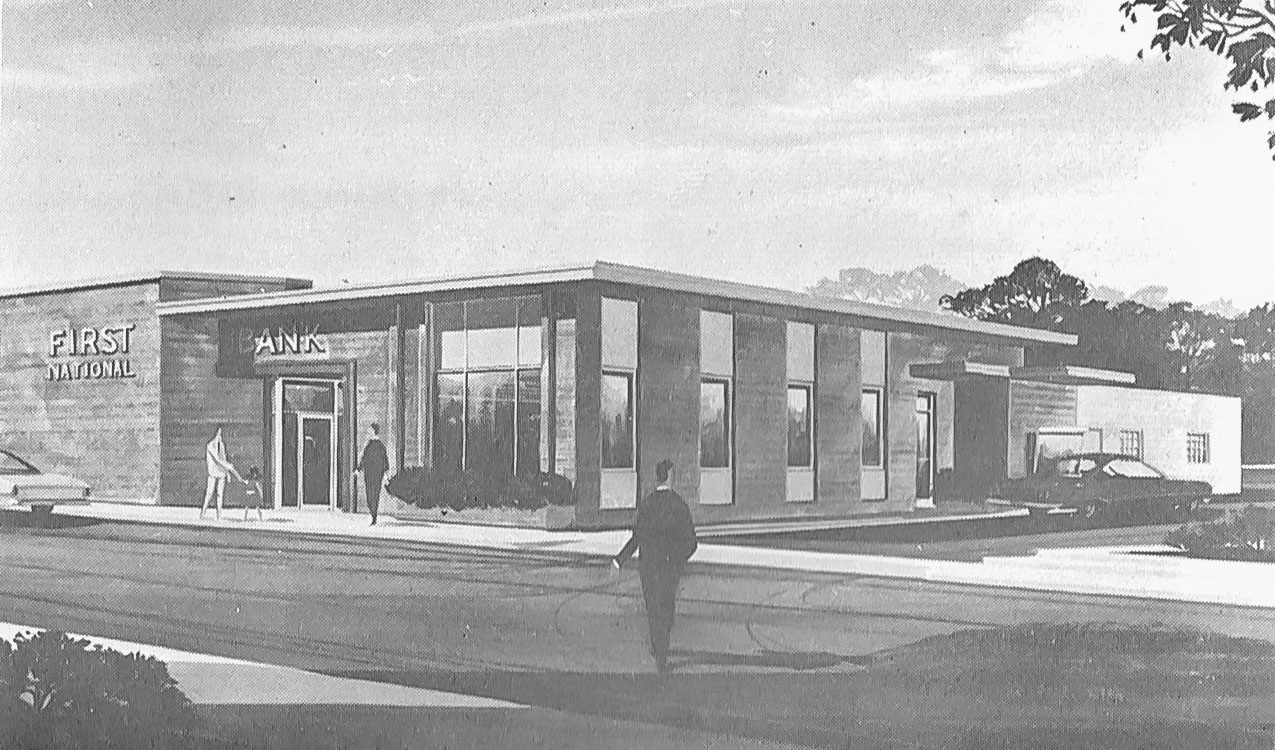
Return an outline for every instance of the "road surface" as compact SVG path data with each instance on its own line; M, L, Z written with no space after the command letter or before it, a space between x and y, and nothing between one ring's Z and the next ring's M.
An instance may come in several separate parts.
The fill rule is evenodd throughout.
M607 562L550 554L472 554L391 541L322 539L248 532L229 521L224 528L207 529L91 523L47 530L5 527L0 535L0 619L350 676L483 694L593 718L825 746L840 746L845 737L871 736L890 746L876 728L858 726L841 710L863 664L876 652L943 633L1018 623L1053 622L1161 623L1261 639L1275 638L1275 613L1221 607L969 587L912 581L690 565L680 596L672 677L656 679L645 647L645 621L636 569L613 572Z

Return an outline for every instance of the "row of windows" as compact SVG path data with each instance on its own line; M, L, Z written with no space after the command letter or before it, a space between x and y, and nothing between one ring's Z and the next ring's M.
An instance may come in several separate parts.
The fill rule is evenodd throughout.
M1211 456L1210 435L1206 433L1188 433L1186 443L1187 463L1192 464L1211 464ZM1144 459L1144 434L1142 430L1120 430L1120 453L1140 459Z
M542 352L539 298L524 297L438 304L433 315L439 331L438 365L435 386L438 431L434 445L436 466L511 470L522 475L541 468L541 382ZM636 364L636 305L630 301L603 299L604 328L616 329L604 339L604 368L601 385L601 468L611 469L635 468L634 411ZM731 468L733 457L733 316L706 311L701 314L702 378L700 385L700 467L708 469ZM814 467L814 325L794 323L789 325L788 369L790 377L786 393L786 465L796 470ZM882 389L866 387L862 393L862 454L864 467L882 467L884 454Z

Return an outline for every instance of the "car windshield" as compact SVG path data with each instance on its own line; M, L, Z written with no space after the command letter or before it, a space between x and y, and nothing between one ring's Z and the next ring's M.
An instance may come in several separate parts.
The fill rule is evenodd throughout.
M7 450L0 450L0 475L10 475L39 474L38 470L30 464Z
M1161 478L1162 474L1154 468L1144 462L1130 458L1115 458L1105 464L1102 470L1104 474L1112 477L1131 478Z
M1097 468L1097 464L1093 459L1085 457L1077 457L1073 456L1060 460L1056 466L1056 472L1059 476L1068 477L1078 477L1090 474Z

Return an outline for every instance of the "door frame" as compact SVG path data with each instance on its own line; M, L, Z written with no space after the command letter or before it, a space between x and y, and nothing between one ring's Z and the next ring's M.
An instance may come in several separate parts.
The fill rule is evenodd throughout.
M917 393L916 402L914 406L914 427L919 427L915 421L924 414L926 418L926 434L927 452L926 458L928 465L928 495L922 496L919 492L919 488L915 488L917 505L921 507L932 507L935 496L935 486L937 478L937 447L936 443L937 433L937 396L936 392L922 391ZM919 470L921 457L918 449L916 459L916 469ZM921 400L926 402L925 412L918 408ZM915 437L920 437L919 429Z
M308 418L325 419L329 422L329 500L326 510L333 511L337 510L341 453L339 424L347 389L343 384L343 378L336 376L280 374L274 378L272 390L272 421L270 454L272 467L271 474L271 487L272 507L277 510L286 508L282 505L284 421L283 396L285 383L314 383L332 385L334 389L333 412L297 411L297 444L296 448L297 492L296 510L324 510L322 507L307 506L304 500L303 471L304 420Z

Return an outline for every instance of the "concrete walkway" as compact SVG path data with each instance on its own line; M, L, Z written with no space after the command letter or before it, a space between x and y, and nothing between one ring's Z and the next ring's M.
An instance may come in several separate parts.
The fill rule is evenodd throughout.
M1136 550L1103 548L1043 550L1031 556L990 558L973 562L747 547L703 542L694 558L695 563L841 575L912 579L944 583L1275 608L1275 564L1194 560L1167 555L1174 550L1161 545ZM244 529L341 537L374 539L513 552L542 552L608 558L621 548L629 535L624 530L595 532L542 530L440 523L401 522L389 517L370 527L365 516L319 511L269 512L266 521L242 521L242 512L227 511L222 520L200 519L198 509L97 503L59 508L58 514L119 522Z

